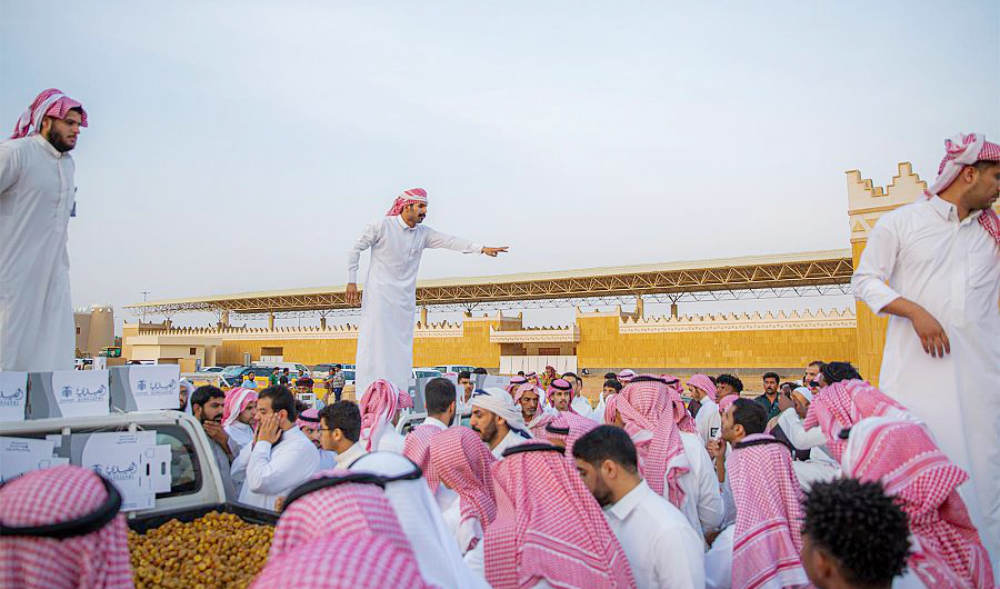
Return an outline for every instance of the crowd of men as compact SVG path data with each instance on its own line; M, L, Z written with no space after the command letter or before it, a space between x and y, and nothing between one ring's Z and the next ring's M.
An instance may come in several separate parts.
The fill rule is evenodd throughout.
M181 393L208 436L230 500L281 513L268 563L255 587L382 587L636 587L711 588L782 587L995 587L990 559L956 489L968 477L942 453L925 427L899 404L862 379L850 363L810 363L800 383L783 383L777 374L765 373L760 396L746 395L737 376L695 374L684 382L663 374L609 373L594 403L581 396L582 381L575 373L515 375L507 388L475 389L471 373L430 380L423 392L427 418L403 437L393 425L413 405L410 395L384 380L373 381L358 403L336 399L319 410L304 408L291 388L278 384L260 391L202 386ZM4 530L47 526L65 515L60 511L14 509L22 496L61 505L74 517L83 517L109 497L97 476L69 466L30 473L0 490ZM50 539L21 537L4 544L0 580L7 586L44 586L49 577L32 568ZM87 535L102 539L85 548L105 586L129 586L118 551L124 529L119 516ZM314 568L320 559L329 578L309 573L310 585L288 572ZM80 486L96 487L86 501L73 495Z
M583 397L577 374L519 374L506 389L475 390L470 374L430 382L425 390L427 420L404 437L393 426L414 400L399 388L408 382L412 360L416 277L423 248L444 248L494 257L508 250L446 235L422 225L429 204L426 191L415 187L398 196L384 218L367 226L348 256L347 302L362 305L356 381L364 393L358 404L338 398L317 410L300 406L285 375L258 392L252 379L229 391L183 385L183 406L205 429L229 499L281 513L266 567L254 587L468 587L521 588L672 587L753 588L995 588L990 551L1000 552L1000 471L996 383L1000 378L1000 219L992 208L1000 194L1000 146L973 132L948 139L937 177L922 199L884 214L873 228L851 281L857 297L875 312L889 317L878 389L846 362L812 363L798 384L765 373L762 395L746 399L738 376L696 374L685 382L664 374L609 373L595 405ZM73 148L88 116L81 103L52 88L38 95L18 120L10 141L0 142L0 299L0 370L43 371L72 367L74 341L67 247L67 224L75 209ZM112 483L93 472L67 465L30 472L0 487L0 588L132 587L120 493ZM357 283L360 254L373 251L363 301ZM314 383L299 378L295 392L304 397ZM470 428L455 422L468 412Z

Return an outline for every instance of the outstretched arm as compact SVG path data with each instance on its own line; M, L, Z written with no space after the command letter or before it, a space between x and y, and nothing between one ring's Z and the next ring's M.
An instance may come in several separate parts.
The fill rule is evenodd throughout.
M508 247L489 247L458 237L442 233L428 227L428 236L425 248L443 248L468 254L475 253L482 253L492 257L496 257L500 253L508 251Z

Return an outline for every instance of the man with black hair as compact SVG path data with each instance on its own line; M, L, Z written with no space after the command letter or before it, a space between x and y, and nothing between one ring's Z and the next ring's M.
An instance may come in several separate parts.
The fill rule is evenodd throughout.
M341 400L326 406L319 413L321 424L321 444L324 450L332 451L337 453L336 460L338 468L347 469L353 461L367 453L364 444L359 443L361 428L361 415L358 406L351 401Z
M221 474L227 501L235 501L238 496L231 474L231 457L228 437L221 424L223 412L225 393L219 388L209 385L196 388L191 396L192 414L199 422L209 438L212 452Z
M744 386L740 378L730 374L721 374L716 378L717 398L717 403L721 403L722 399L731 395L741 396Z
M239 477L245 470L245 477L239 500L243 503L269 510L274 510L278 499L309 478L319 465L320 456L313 444L294 422L297 417L294 397L288 389L282 386L265 388L258 396L257 407L259 424L253 443L244 447L233 466L233 475Z
M637 588L704 588L704 559L702 539L695 532L684 515L666 499L652 490L639 474L636 449L628 433L616 426L602 425L585 434L574 443L572 451L578 470L587 488L603 508L605 517L623 549L630 564Z
M809 583L798 555L802 547L799 529L802 517L800 488L791 465L790 448L772 436L764 433L767 417L764 407L755 401L739 398L723 414L722 436L733 448L726 458L725 481L736 513L734 525L720 533L706 559L706 575L712 586L718 586L719 573L731 568L732 587L739 588L752 585L762 587L804 587Z
M447 429L451 425L456 413L456 390L454 385L448 378L438 377L427 382L424 392L427 416L422 424L418 425L409 432L404 439L403 454L417 465L427 475L430 464L430 438L435 434Z
M851 477L815 484L807 494L804 503L805 518L802 531L803 543L801 554L802 563L811 582L819 589L888 589L893 586L893 579L903 574L910 550L908 518L895 500L886 494L880 482L861 482Z
M767 412L767 419L769 420L779 415L782 409L779 405L779 388L780 376L774 372L766 372L762 378L764 390L763 394L755 398L755 401L763 406Z
M476 375L487 375L488 371L484 368L480 367L476 367L472 372Z
M457 381L459 392L458 403L457 408L460 413L467 409L470 409L469 401L473 393L474 385L471 373L466 370L458 372Z

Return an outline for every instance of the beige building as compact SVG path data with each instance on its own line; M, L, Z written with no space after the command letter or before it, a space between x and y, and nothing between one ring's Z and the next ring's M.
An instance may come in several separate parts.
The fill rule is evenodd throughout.
M74 311L75 335L76 357L96 357L102 350L115 344L114 325L114 312L111 306L104 305L100 306L92 306L88 309L79 309Z

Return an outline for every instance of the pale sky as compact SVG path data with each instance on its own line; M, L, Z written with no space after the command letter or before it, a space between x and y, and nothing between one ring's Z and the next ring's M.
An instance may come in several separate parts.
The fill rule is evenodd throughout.
M540 271L849 247L844 170L856 169L879 185L888 184L898 161L909 160L923 179L933 180L946 135L975 130L1000 140L1000 2L958 2L554 2L104 2L52 3L0 0L0 130L7 131L39 90L56 86L85 104L90 120L75 151L79 216L71 221L70 248L74 305L109 303L119 307L141 300L144 289L155 299L345 283L346 251L366 223L379 218L402 189L420 185L431 195L427 225L493 245L510 245L511 253L499 259L428 250L420 269L423 278Z

